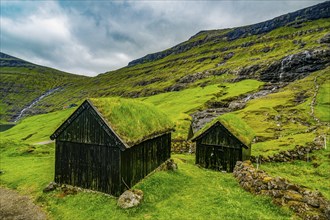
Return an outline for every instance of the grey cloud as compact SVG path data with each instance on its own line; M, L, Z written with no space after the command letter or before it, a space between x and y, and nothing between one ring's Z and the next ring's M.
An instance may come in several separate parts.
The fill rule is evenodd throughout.
M6 13L1 13L1 51L42 65L46 65L66 71L88 75L94 75L125 66L129 61L151 53L166 49L186 40L193 35L202 30L217 29L250 24L270 19L276 16L315 4L323 1L68 1L16 2L11 5L10 1L1 1L1 8Z

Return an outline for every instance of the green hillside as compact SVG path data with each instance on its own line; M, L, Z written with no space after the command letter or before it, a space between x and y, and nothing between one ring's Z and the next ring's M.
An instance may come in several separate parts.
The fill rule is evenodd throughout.
M91 79L88 84L92 96L105 96L114 95L134 97L148 96L169 91L174 91L197 87L228 82L235 82L246 78L260 80L262 74L273 62L279 62L286 56L303 52L307 50L322 49L328 50L328 45L317 42L329 32L330 24L330 19L324 19L305 23L302 28L284 27L280 28L266 34L258 35L242 38L232 41L214 37L215 36L221 37L224 31L214 31L202 33L190 39L187 44L195 41L200 38L207 39L211 36L216 39L213 41L208 41L181 53L170 55L158 60L130 66L114 71L103 74Z
M0 122L6 122L15 120L19 114L20 111L31 104L34 100L44 94L48 91L54 89L58 89L53 93L62 95L61 100L67 98L62 94L73 94L75 88L81 85L87 77L62 72L55 69L37 65L2 53L0 53L0 61L1 65L0 74L1 81L0 82ZM43 108L36 104L35 107L25 113L28 115L38 114L47 112L51 109ZM54 103L50 103L46 105L53 106L57 104L56 102ZM64 107L58 105L58 109ZM70 98L65 100L70 101Z
M255 130L258 140L252 150L255 155L262 154L272 154L283 149L294 148L295 145L304 145L309 142L312 142L314 138L320 135L325 135L329 136L329 112L330 106L329 99L330 95L329 90L323 91L328 88L330 77L330 69L329 67L324 70L318 71L303 79L296 81L285 87L278 92L261 98L250 101L244 109L235 113L242 118ZM311 106L314 95L316 100L314 110L314 114L321 122L316 121L311 112ZM317 85L320 89L316 90ZM304 97L300 100L298 97Z
M5 80L1 81L1 90L5 91L0 99L1 107L2 121L8 121L29 103L49 89L61 87L56 93L46 97L33 107L29 114L58 110L73 103L77 104L86 98L93 97L121 96L134 98L144 97L166 92L175 91L224 83L235 83L245 79L253 79L265 82L280 82L278 75L282 64L287 60L290 55L302 60L311 55L311 60L317 59L319 61L317 66L309 61L298 63L294 70L298 70L299 75L292 75L296 78L301 78L316 70L325 68L329 62L329 53L328 44L321 41L330 30L330 18L303 22L299 27L287 26L278 28L270 32L243 37L233 40L229 40L222 36L230 30L203 31L181 45L196 45L157 60L126 67L90 78L70 75L47 68L39 67L35 68L19 67L1 67L1 77ZM282 81L290 83L293 79L285 76ZM273 72L278 73L277 78L267 75ZM27 97L22 97L22 93L26 93ZM300 70L303 66L307 66L304 70Z

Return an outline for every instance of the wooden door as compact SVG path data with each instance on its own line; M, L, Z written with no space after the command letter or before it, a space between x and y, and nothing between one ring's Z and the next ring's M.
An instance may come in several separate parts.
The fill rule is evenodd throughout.
M240 161L242 156L241 155L241 150L239 149L213 145L200 144L200 146L197 146L196 153L196 163L197 163L206 168L212 169L220 171L232 172L237 161Z

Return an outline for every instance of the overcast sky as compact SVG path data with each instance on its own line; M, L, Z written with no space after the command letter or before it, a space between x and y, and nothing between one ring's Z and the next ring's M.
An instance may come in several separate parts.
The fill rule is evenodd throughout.
M147 54L157 52L171 47L188 39L193 35L202 30L219 29L257 23L325 1L321 0L271 1L267 0L251 1L155 1L107 1L103 0L41 1L25 1L1 0L1 52L35 63L78 74L93 76L108 71L117 69L126 66L130 60L139 58Z

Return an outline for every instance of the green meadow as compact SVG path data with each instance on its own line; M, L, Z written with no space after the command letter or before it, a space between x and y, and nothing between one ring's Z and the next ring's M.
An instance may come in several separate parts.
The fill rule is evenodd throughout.
M28 147L21 143L12 143L8 142L1 153L1 168L4 172L1 176L1 186L17 190L21 194L30 196L35 202L45 210L50 218L55 219L166 219L241 219L291 219L292 213L285 209L275 206L268 197L255 196L241 189L237 182L231 174L202 169L194 165L194 155L177 154L172 156L179 167L179 171L161 171L153 173L133 187L144 191L144 199L142 204L135 209L123 210L117 207L115 197L95 192L81 192L77 194L64 196L62 192L57 190L50 193L42 193L42 189L53 179L54 171L54 144L35 146L34 152L28 152ZM248 212L242 212L242 209L248 209Z

